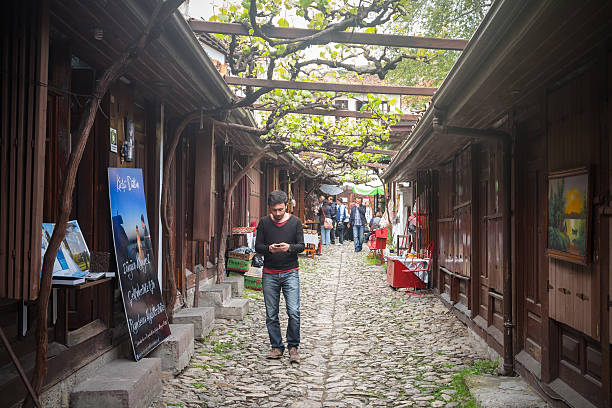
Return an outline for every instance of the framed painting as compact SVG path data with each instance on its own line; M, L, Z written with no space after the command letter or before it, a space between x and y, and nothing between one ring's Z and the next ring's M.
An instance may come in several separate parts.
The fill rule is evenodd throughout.
M591 242L590 236L591 232L592 200L592 180L590 168L584 167L575 169L555 172L550 173L548 177L548 208L547 255L551 257L585 265L590 262Z

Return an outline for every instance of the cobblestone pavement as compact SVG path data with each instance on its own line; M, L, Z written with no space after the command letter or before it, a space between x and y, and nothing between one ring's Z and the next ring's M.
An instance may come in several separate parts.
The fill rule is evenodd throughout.
M324 255L313 260L301 255L301 365L290 365L287 352L281 360L267 360L263 358L269 349L263 298L259 292L249 291L246 296L251 297L252 310L243 321L217 321L213 331L207 339L196 343L195 355L189 367L178 377L165 379L163 394L153 406L214 407L404 407L414 406L455 407L463 404L455 399L452 378L454 372L486 357L471 341L466 328L432 295L408 295L400 291L394 291L386 284L384 267L367 264L364 253L353 253L352 243L324 248ZM281 327L284 333L286 326L286 314L281 306Z

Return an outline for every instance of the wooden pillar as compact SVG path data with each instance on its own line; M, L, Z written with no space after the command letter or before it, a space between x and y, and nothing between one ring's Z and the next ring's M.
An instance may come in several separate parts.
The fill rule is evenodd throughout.
M512 193L511 175L512 169L512 142L510 138L503 140L503 176L502 181L504 190L503 199L503 287L503 311L504 323L503 366L502 375L512 375L513 371L513 344L512 297L512 269L513 265L511 261L512 239L511 199Z

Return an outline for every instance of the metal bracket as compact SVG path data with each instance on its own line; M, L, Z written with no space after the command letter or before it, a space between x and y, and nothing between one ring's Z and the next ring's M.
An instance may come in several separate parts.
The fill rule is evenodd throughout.
M559 291L560 292L564 294L565 295L571 295L571 291L565 288L562 287L558 289Z

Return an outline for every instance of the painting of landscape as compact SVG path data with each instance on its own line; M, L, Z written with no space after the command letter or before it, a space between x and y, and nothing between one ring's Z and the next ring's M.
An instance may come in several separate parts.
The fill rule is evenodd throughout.
M582 169L551 174L549 178L548 217L548 254L554 257L586 264L588 260L589 240L590 203L589 176L587 169Z

